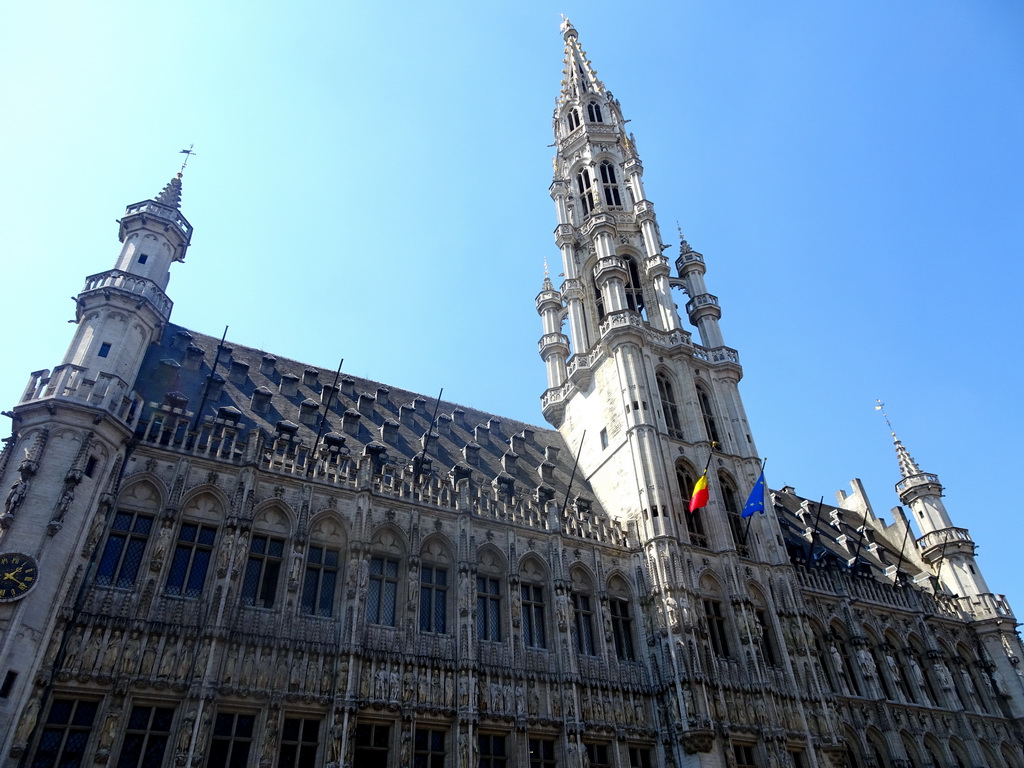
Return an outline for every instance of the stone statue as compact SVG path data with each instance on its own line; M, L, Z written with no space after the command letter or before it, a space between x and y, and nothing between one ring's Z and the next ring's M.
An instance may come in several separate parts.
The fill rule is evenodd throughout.
M170 541L170 528L166 526L161 526L150 563L150 570L156 572L161 568L167 553Z
M858 661L860 665L863 675L868 679L876 677L877 668L871 653L865 648L860 648L857 652Z
M26 744L37 722L41 703L38 695L32 697L28 703L23 713L14 741L15 744Z
M8 514L13 515L27 494L28 489L30 484L30 480L17 480L11 487L5 501L5 510Z

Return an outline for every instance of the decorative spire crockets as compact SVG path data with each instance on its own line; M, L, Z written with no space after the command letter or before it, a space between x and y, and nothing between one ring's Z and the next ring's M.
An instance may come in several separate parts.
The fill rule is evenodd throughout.
M894 443L901 475L904 480L923 473L916 462L910 455L908 451L894 431L891 432Z
M579 42L578 33L568 18L563 17L561 28L565 42L565 50L563 76L559 101L563 102L567 99L579 99L586 93L604 94L606 90L602 82L597 78L597 74Z
M180 172L168 182L160 193L153 201L176 210L180 210L182 186L182 173Z

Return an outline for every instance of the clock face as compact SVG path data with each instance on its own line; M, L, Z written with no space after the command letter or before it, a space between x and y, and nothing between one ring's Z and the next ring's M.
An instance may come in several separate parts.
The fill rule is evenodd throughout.
M33 557L20 553L1 553L0 558L0 602L4 602L16 600L24 596L36 583L38 576L38 566Z

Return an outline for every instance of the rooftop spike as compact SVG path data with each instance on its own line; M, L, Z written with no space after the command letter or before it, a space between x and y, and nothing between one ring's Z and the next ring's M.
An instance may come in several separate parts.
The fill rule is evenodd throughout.
M905 480L912 477L923 474L920 468L896 434L889 418L884 409L884 404L880 399L876 399L876 403L875 410L880 411L882 414L893 440L901 473L901 477Z
M597 74L580 44L577 31L570 21L563 17L561 28L565 42L565 51L563 75L560 96L560 101L580 99L586 92L604 94L606 90L603 83L597 78Z
M180 210L182 185L182 174L180 171L176 176L172 178L155 199L156 202L176 210Z

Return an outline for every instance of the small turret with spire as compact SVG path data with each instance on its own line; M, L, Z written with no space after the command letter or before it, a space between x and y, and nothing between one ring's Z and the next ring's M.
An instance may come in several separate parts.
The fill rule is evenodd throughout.
M126 406L133 396L132 391L147 348L158 339L171 314L173 304L165 292L171 263L183 261L191 239L192 227L180 211L182 175L179 171L154 198L129 205L119 223L120 249L112 269L87 276L83 290L75 297L77 329L62 362L53 370L34 373L22 399L23 403L54 398L87 403L129 420L137 410Z
M897 435L880 401L876 401L876 409L882 412L891 435L902 480L896 484L896 490L902 504L910 508L912 517L921 535L918 540L921 556L935 571L939 579L951 593L963 596L989 593L988 587L975 562L975 545L967 529L955 527L943 501L943 488L937 475L923 471Z

